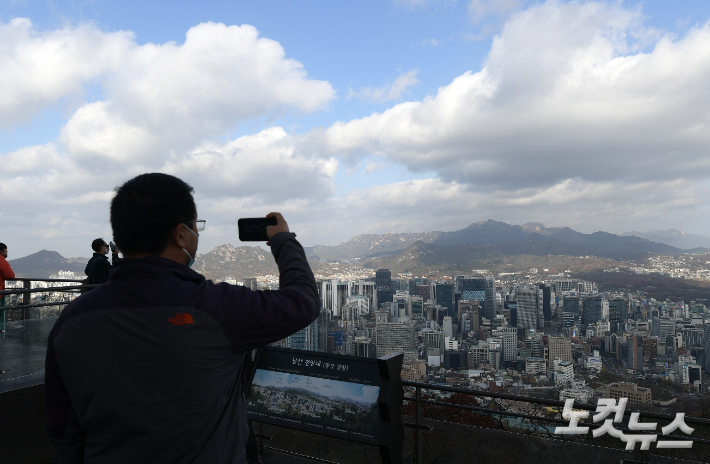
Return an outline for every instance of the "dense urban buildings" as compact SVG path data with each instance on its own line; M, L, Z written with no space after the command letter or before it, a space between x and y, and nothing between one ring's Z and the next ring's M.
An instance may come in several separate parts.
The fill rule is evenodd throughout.
M534 273L523 277L520 273L443 276L415 276L405 273L395 275L387 268L349 278L339 277L320 278L318 283L322 308L321 317L311 325L277 344L285 347L373 358L395 353L404 353L403 379L525 394L548 389L560 399L572 398L582 402L591 402L598 398L629 398L629 406L650 407L654 401L652 389L639 385L642 381L674 386L690 393L705 390L706 372L710 366L710 326L707 322L707 309L703 302L657 301L643 293L620 290L600 292L596 283L572 278L565 274L544 276ZM598 375L611 374L617 381L599 385ZM256 277L243 283L253 288L258 284ZM258 280L259 289L272 284Z

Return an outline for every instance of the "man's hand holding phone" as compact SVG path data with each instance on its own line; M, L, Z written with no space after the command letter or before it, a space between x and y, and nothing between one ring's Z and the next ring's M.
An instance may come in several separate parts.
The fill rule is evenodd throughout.
M269 240L276 234L282 232L289 232L289 228L287 223L283 217L281 213L275 212L270 212L266 217L267 219L274 218L276 219L276 225L270 225L266 228L267 236ZM270 245L270 241L267 241L266 245Z
M289 232L288 226L281 213L273 212L262 218L243 218L238 220L239 234L240 241L267 241L267 245L270 245L269 240L276 234L282 232Z

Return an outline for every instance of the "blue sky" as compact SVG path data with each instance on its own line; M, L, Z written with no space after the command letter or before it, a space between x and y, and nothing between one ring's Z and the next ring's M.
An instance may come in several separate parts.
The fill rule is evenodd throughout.
M95 236L110 237L108 206L112 189L137 173L155 170L176 174L195 186L200 214L208 220L208 229L201 236L200 252L228 242L238 246L236 219L281 210L304 244L337 244L358 234L457 229L487 218L514 223L539 221L549 226L569 226L584 232L678 228L706 236L710 130L705 103L710 100L709 2L586 2L509 0L317 2L272 1L199 3L0 0L0 84L7 91L0 99L0 158L5 168L0 174L0 237L18 258L46 247L67 256L84 256Z

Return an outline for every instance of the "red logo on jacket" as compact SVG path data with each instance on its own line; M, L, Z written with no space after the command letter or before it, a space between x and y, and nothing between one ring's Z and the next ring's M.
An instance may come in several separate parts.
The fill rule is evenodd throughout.
M188 313L182 313L180 314L176 314L174 318L170 318L169 321L173 323L173 325L180 325L191 324L195 321L193 321L193 317Z

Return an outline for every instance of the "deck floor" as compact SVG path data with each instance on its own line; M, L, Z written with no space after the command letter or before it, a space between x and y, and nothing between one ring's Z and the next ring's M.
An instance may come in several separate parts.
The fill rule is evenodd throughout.
M5 337L0 337L0 371L5 371L0 376L0 393L31 386L44 382L44 366L47 347L46 343L31 341L23 343L20 339Z

